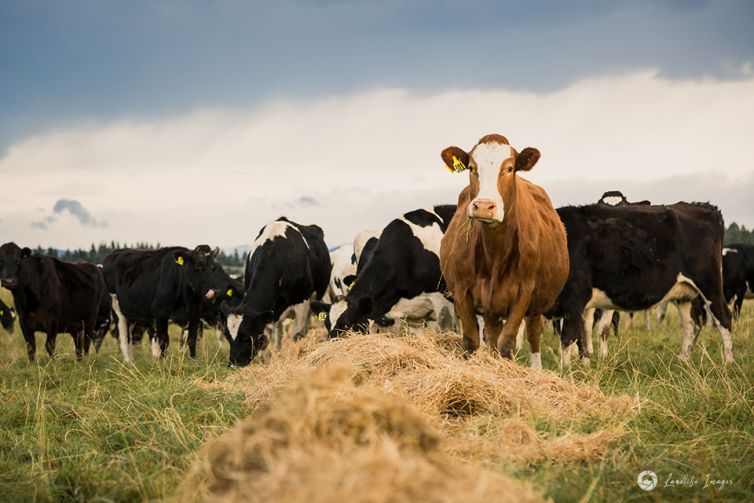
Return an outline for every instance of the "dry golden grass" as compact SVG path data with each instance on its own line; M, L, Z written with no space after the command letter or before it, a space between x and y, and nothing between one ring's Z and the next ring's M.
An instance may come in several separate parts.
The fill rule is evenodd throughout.
M252 409L258 411L232 430L206 446L177 497L199 499L298 501L450 501L455 500L538 501L543 498L529 484L503 475L499 467L511 468L545 460L564 462L592 461L605 455L610 446L624 434L623 424L632 416L636 401L627 397L608 397L595 387L565 379L549 371L534 371L481 350L469 358L463 358L458 335L427 332L401 339L383 335L356 335L326 342L321 331L313 331L308 338L296 344L288 343L280 353L267 353L260 362L234 375L227 385L243 390Z

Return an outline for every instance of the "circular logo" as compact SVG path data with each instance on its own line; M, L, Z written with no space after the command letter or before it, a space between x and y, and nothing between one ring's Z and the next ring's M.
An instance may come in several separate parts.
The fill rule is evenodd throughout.
M646 470L639 473L637 480L639 486L642 490L649 491L653 490L656 487L658 479L656 474L652 471Z

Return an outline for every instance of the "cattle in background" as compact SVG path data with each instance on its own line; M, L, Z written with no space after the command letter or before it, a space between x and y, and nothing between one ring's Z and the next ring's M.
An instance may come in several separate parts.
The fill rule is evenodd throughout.
M725 297L727 303L733 302L733 313L736 318L739 316L744 298L754 290L754 245L744 244L732 244L723 248L723 281Z
M326 303L333 303L341 300L345 298L351 284L356 278L358 264L365 249L370 257L371 252L376 244L379 232L374 230L366 230L360 232L356 235L352 244L341 245L330 253L332 268L329 286L327 291L322 300Z
M469 184L459 195L458 208L442 240L441 253L442 270L463 328L464 347L469 353L479 347L479 330L476 315L480 311L484 321L484 339L488 346L508 358L512 357L517 333L523 319L531 351L530 366L541 369L540 340L543 324L543 313L552 307L568 276L568 250L565 230L544 189L520 177L518 173L530 170L541 156L537 149L526 148L519 152L510 146L506 137L494 134L483 137L469 153L457 147L447 147L441 155L447 167L453 171L469 170Z
M345 299L330 305L317 303L314 310L327 313L326 324L331 338L350 330L367 333L371 320L383 325L392 325L396 320L387 316L401 299L406 300L401 307L400 316L411 316L416 313L413 307L423 308L424 300L411 301L422 294L445 290L440 270L439 257L440 241L455 210L455 205L439 205L431 208L413 210L390 222L383 230L378 238L371 237L364 242L359 259L356 278Z
M585 341L590 355L593 351L592 334L592 328L596 319L596 331L601 343L600 348L600 356L607 356L607 331L610 327L617 337L620 324L620 314L613 310L592 309L586 309L584 314L585 326ZM641 205L649 205L652 203L647 200L636 202L629 202L625 196L621 191L614 190L605 192L595 204L616 207L620 206ZM646 309L645 314L646 329L649 330L651 326L651 311ZM629 312L625 328L629 329L633 320L634 312Z
M163 356L169 344L168 323L171 315L185 308L189 331L188 342L190 356L195 357L201 302L216 289L223 288L225 284L218 284L216 275L219 264L215 261L220 249L211 249L206 245L199 245L193 250L181 247L172 247L155 250L119 250L111 253L103 260L103 271L108 290L112 295L112 306L118 320L119 343L125 362L132 362L130 342L132 329L138 325L142 327L154 327L155 334L152 340L152 352L155 357Z
M14 322L16 318L16 314L14 309L12 307L8 306L0 299L0 324L8 333L13 333L14 329Z
M0 280L3 286L12 292L22 332L26 342L29 361L34 361L36 350L35 332L43 332L47 334L46 349L51 358L54 352L57 333L69 333L73 336L76 356L78 360L88 351L98 324L100 301L106 288L100 268L88 263L66 263L52 257L32 255L29 248L20 248L14 243L6 243L0 247Z
M558 208L558 213L567 230L571 269L568 280L555 306L549 315L563 317L561 366L567 365L570 345L576 343L583 362L588 365L589 355L583 340L584 328L582 317L585 309L596 308L630 311L643 310L662 302L673 301L677 303L682 322L683 338L681 357L687 359L698 334L691 317L691 302L700 294L709 307L722 338L725 362L733 362L730 313L724 301L722 283L722 253L723 219L716 207L700 203L679 203L668 206L636 205L614 207L599 205Z
M246 291L241 303L235 309L224 305L231 340L230 365L248 365L257 353L267 345L267 337L264 332L266 324L278 321L287 308L306 302L308 318L308 301L321 299L327 288L331 269L330 260L322 229L315 225L305 226L282 217L263 226L255 239L247 256L244 283Z

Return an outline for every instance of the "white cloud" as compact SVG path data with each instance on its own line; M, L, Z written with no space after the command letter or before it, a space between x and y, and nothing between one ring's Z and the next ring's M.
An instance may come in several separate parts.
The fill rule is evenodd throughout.
M451 143L469 149L481 135L495 131L506 135L515 147L536 146L543 157L528 177L544 185L558 204L595 201L604 190L631 187L631 201L667 194L668 200L706 198L722 207L727 220L754 221L754 204L743 197L729 201L728 192L752 180L754 151L751 119L754 115L754 79L734 81L666 81L652 71L581 81L561 91L545 94L492 90L461 91L419 96L403 90L384 90L349 96L307 101L277 101L255 110L206 110L158 121L97 123L30 138L11 147L0 163L5 197L0 201L0 232L6 238L33 245L83 246L94 240L158 240L165 243L237 245L249 241L264 222L283 213L304 223L320 223L332 245L345 240L364 227L379 227L404 210L429 204L454 202L467 177L451 174L442 168L439 152ZM39 218L36 207L50 208L60 198L76 199L109 226L77 230L75 220L67 227L59 222L45 231L29 225Z

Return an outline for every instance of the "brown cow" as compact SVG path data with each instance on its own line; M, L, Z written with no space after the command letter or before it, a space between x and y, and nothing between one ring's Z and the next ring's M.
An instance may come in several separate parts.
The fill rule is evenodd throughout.
M569 262L565 230L546 193L542 188L518 176L517 172L530 170L541 156L538 150L529 147L518 153L502 135L493 134L483 137L469 154L457 147L448 147L441 154L447 167L455 172L469 169L469 184L459 195L458 208L441 242L441 267L462 324L465 350L471 352L479 347L479 332L476 315L480 311L484 321L484 337L490 349L496 349L505 357L512 357L516 334L522 321L526 318L526 331L531 350L530 366L541 369L540 340L543 323L542 314L552 306L564 286L569 270Z

